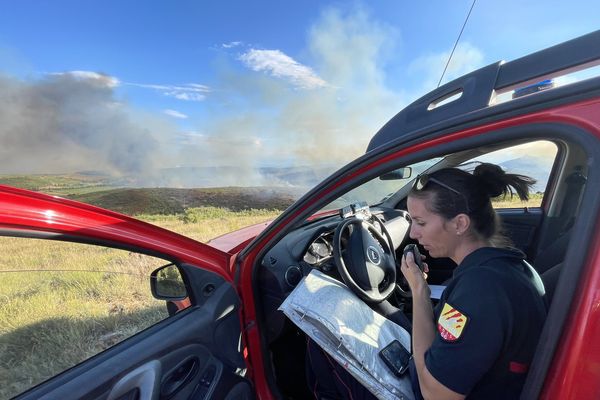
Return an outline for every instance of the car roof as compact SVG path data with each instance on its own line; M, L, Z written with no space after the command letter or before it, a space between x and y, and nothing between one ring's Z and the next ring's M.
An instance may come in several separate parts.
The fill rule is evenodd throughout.
M416 131L428 128L439 130L463 123L476 111L489 110L490 115L495 114L494 99L497 94L532 85L548 79L595 65L600 61L600 30L509 62L500 61L477 70L452 81L434 90L412 103L397 114L374 135L367 148L367 152L409 136ZM539 101L533 96L516 97L513 108L524 109L526 105ZM486 116L478 111L477 120ZM544 94L552 91L547 89ZM504 106L501 111L507 111Z

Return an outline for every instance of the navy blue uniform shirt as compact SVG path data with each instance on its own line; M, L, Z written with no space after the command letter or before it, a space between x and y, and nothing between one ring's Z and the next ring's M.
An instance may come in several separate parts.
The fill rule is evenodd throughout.
M425 363L430 373L441 383L455 392L466 395L468 399L509 399L518 398L523 386L528 369L533 357L546 315L546 308L543 296L543 287L536 286L529 269L523 261L523 254L514 250L487 247L479 249L468 255L456 269L434 312L434 321L437 331L433 344L425 355Z

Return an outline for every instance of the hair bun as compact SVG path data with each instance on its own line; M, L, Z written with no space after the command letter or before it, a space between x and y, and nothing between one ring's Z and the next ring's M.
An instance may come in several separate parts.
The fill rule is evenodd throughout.
M497 197L506 192L505 173L500 166L489 163L482 163L475 168L473 174L477 179L482 190L491 198Z

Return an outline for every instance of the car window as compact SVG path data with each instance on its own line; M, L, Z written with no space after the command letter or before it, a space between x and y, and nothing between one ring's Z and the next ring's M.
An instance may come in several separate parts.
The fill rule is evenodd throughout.
M491 202L496 209L506 208L539 207L542 203L550 175L558 150L557 146L552 142L545 140L539 140L494 151L481 156L463 161L459 167L470 171L482 162L488 162L496 164L503 168L507 173L526 175L536 180L530 193L530 199L525 202L521 201L517 195L496 198ZM435 169L445 158L437 157L406 166L407 174L403 177L397 176L390 180L380 177L375 178L349 191L324 207L320 211L339 209L348 205L360 202L366 202L371 205L380 203L400 189L413 181L416 176L431 168ZM453 166L449 164L445 166Z
M9 398L35 385L132 336L169 316L165 302L153 299L150 288L150 273L167 262L161 259L128 251L93 245L16 237L0 237L0 339L0 398Z
M549 178L557 153L557 147L553 142L542 140L509 147L503 149L488 153L464 163L465 167L472 168L479 162L488 162L496 164L500 166L508 173L525 175L537 179L530 193L530 198L527 202L520 201L517 195L497 198L492 201L493 206L498 209L505 208L532 207L539 207L542 203L543 198L546 191Z
M432 166L439 162L443 158L434 158L406 166L406 176L388 180L381 177L377 177L351 190L321 209L321 211L327 210L338 209L351 204L361 202L366 202L370 205L378 204L385 200L388 196L394 193L411 181L418 175Z

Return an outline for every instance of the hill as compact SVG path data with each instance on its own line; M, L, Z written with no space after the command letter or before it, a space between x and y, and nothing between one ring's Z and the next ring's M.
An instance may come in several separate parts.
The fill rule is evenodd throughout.
M86 173L78 173L76 174L43 174L21 175L0 175L0 184L57 195L67 195L74 193L103 190L111 187L110 178L105 175Z
M95 192L69 195L68 198L130 215L145 214L174 214L183 213L185 209L196 207L211 206L229 209L235 211L254 209L284 210L303 194L288 188L240 187L226 187L224 188L180 189L167 188L133 189L124 188L104 190Z
M71 199L130 215L149 214L160 214L165 215L183 213L187 208L208 206L226 208L232 211L255 209L282 210L286 208L306 192L307 188L281 186L263 187L232 187L196 188L132 188L124 187L108 176L100 173L79 173L68 175L0 175L0 184L38 191Z

